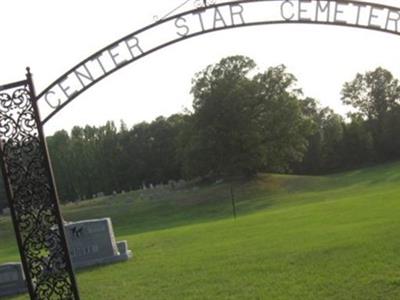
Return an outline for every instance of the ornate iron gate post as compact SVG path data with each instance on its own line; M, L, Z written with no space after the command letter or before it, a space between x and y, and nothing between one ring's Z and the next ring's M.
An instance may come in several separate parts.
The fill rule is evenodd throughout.
M58 199L45 139L37 105L35 92L29 68L27 68L27 79L0 87L0 150L2 170L12 218L29 291L31 298L35 300L44 299L80 299L66 241L62 217L59 208Z

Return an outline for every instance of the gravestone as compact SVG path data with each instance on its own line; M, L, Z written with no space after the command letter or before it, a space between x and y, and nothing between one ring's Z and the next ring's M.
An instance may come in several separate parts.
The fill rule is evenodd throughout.
M182 179L180 179L176 184L176 188L181 189L185 188L186 184L186 181Z
M10 208L6 207L8 208L5 208L2 210L2 214L5 215L10 215Z
M8 263L0 265L0 297L14 295L27 292L27 288L22 266L20 263Z
M72 263L75 268L80 268L123 261L127 260L132 257L132 252L128 248L126 241L116 242L112 225L110 218L102 218L104 219L89 220L67 223L65 226L66 236L68 241Z
M173 190L174 188L175 190L176 185L176 181L174 180L169 180L168 182L169 188Z

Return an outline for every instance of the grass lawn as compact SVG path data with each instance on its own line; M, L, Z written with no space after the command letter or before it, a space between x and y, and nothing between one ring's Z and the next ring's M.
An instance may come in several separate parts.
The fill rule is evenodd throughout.
M250 182L233 182L239 217L233 221L230 200L230 184L225 183L180 191L160 193L149 193L132 192L120 196L99 199L63 206L63 214L68 221L111 216L118 241L126 239L134 253L134 258L127 262L85 270L77 274L82 299L308 299L400 299L400 162L329 176L313 177L277 175L262 175ZM9 219L0 216L0 263L19 260ZM26 295L12 299L28 299Z

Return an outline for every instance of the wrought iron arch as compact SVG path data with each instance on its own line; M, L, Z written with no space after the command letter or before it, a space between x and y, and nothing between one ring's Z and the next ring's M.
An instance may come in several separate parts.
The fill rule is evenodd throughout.
M119 39L89 56L67 71L53 82L37 96L38 103L45 101L54 110L43 118L42 125L48 121L73 100L94 85L123 67L159 50L185 40L209 33L223 30L263 25L290 24L305 24L328 25L357 28L365 29L397 35L400 35L400 7L392 6L365 1L349 0L244 0L239 0L204 6L183 12L155 22ZM169 41L158 44L144 52L141 48L137 36L174 21L176 29L182 29L186 30L187 24L179 24L177 23L192 15L214 10L220 10L228 7L231 11L232 23L220 27L204 28L200 31L181 33L176 32L176 38ZM243 10L243 4L266 3L273 3L271 2L280 3L282 8L291 8L288 6L298 5L299 7L303 3L315 3L321 10L326 9L321 3L332 5L336 5L336 9L334 19L330 20L328 15L327 20L315 20L304 18L295 18L288 16L284 16L282 11L282 18L277 20L244 21L242 16L242 22L238 23L234 23L232 14L238 16ZM134 47L137 47L140 53L136 56L132 55L132 59L120 64L116 64L115 67L108 71L104 71L104 74L94 79L87 73L90 73L86 64L97 59L104 53L116 48L120 44L132 40L137 43ZM66 96L64 101L59 100L56 106L47 101L47 97L56 94L52 90L63 83L70 76L75 74L82 83L82 87L71 94L67 94L65 90L63 91ZM369 19L367 23L361 23L357 20L355 23L351 23L337 19L338 5L353 5L358 11L358 19L360 18L360 9L363 8L369 9ZM385 11L387 15L386 26L379 26L372 24L371 20L377 18L376 10ZM395 29L389 29L388 25L388 21L395 22ZM91 82L83 85L82 80L86 78ZM301 6L298 10L300 14ZM235 8L240 11L234 11Z

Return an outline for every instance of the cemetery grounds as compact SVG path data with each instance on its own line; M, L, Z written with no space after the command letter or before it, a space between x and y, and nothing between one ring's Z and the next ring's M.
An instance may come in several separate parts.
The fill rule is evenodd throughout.
M80 270L77 275L82 299L317 299L400 299L400 163L394 163L334 175L317 177L263 174L250 181L238 181L184 188L179 190L158 189L132 192L62 206L65 219L71 221L108 217L112 220L117 240L127 240L134 254L134 258L126 262ZM17 249L9 217L0 216L0 263L19 260ZM235 221L232 216L230 188L232 184L238 216ZM9 299L28 299L27 294Z

